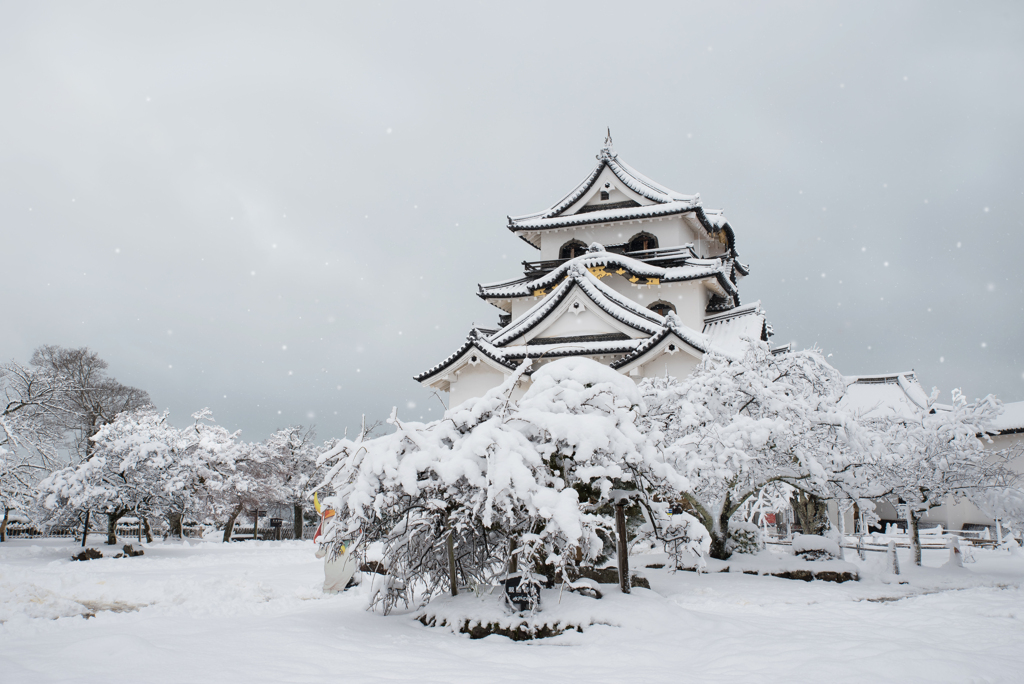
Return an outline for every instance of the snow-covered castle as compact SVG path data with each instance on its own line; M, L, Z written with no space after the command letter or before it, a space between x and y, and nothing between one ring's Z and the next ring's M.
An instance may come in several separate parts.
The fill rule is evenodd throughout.
M643 176L618 157L609 134L597 157L597 166L572 192L545 211L508 219L508 230L540 251L540 260L526 263L524 277L479 286L478 296L500 309L498 329L472 328L463 344L450 357L414 378L424 386L449 393L452 407L501 384L527 356L535 369L554 358L583 355L606 364L635 379L667 375L685 378L712 347L731 355L741 351L744 338L768 340L772 330L757 302L741 306L739 283L749 270L738 258L735 233L720 211L704 209L699 196L676 193ZM526 378L517 391L525 391Z

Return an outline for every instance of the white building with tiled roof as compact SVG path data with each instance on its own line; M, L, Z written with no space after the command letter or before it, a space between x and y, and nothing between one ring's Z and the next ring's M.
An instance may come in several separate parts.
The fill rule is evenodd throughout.
M749 269L738 261L733 230L720 212L703 209L699 195L682 195L657 184L625 164L613 150L610 134L597 157L598 164L579 186L546 211L508 219L508 229L539 251L540 260L526 263L523 277L479 286L478 296L499 309L499 329L474 328L453 355L414 378L426 387L449 393L452 407L500 384L524 358L532 358L534 370L551 359L567 356L586 356L607 364L635 379L667 375L685 378L711 348L726 354L740 354L743 338L768 339L772 332L758 304L740 306L738 283ZM528 376L518 391L525 391Z
M865 421L891 419L915 419L927 412L950 410L949 406L933 401L912 371L879 375L845 376L846 391L839 405ZM967 500L956 501L950 496L945 503L924 513L920 522L925 528L939 525L948 530L961 530L995 526L995 521ZM1018 445L1024 436L1024 402L1004 403L1004 412L990 425L986 442L991 449L999 450ZM903 526L905 522L892 501L878 499L875 510L884 524L891 523ZM1018 472L1024 472L1024 456L1020 456L1010 465ZM853 512L847 512L846 529L854 529ZM829 508L834 520L838 511L833 503Z

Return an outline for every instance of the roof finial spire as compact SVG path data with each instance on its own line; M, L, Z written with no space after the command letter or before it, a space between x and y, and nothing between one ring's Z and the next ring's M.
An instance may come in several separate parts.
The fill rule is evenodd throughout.
M613 144L609 126L607 129L607 134L603 145L598 156L598 159L604 159L613 158L616 156L613 150Z

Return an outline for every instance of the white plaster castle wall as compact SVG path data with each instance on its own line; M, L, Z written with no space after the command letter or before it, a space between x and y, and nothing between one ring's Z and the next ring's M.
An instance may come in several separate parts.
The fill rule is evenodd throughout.
M663 377L668 376L681 380L687 377L699 363L700 359L696 358L681 350L673 354L665 353L640 367L640 374L632 378L638 381L643 378Z
M588 309L579 314L567 312L563 314L547 327L538 328L530 332L528 337L565 337L587 335L597 335L620 332L619 328L610 324L606 317L593 312ZM642 333L630 330L632 337L643 337Z
M605 245L626 242L639 233L644 232L651 234L658 238L659 248L675 247L696 241L694 235L681 216L672 216L662 219L649 220L612 224L598 224L590 226L545 231L541 236L540 260L558 260L561 246L574 239L589 245L595 242Z
M501 384L504 380L505 374L493 368L482 361L475 366L466 364L455 376L450 383L450 397L449 406L454 408L468 399L481 396L491 389Z
M602 283L607 285L617 292L646 308L661 299L675 305L677 314L684 324L698 332L703 330L705 312L708 298L706 288L701 282L691 281L638 286L631 283L624 277L614 275L608 278L602 279Z

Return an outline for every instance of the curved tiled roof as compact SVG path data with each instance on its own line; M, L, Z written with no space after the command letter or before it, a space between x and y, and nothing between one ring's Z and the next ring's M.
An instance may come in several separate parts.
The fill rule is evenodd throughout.
M508 228L514 232L533 231L636 219L663 217L692 212L709 236L725 231L730 250L735 250L735 234L720 210L706 210L702 207L699 194L685 195L668 189L643 175L621 160L607 144L598 155L598 165L575 189L549 209L531 214L508 218ZM627 188L655 204L636 207L591 210L564 216L564 212L589 192L605 168L609 169Z
M603 251L586 253L562 264L549 273L536 279L521 279L479 286L478 296L484 299L526 297L557 284L566 278L571 269L581 266L586 269L597 267L620 269L632 276L640 278L654 278L663 283L693 280L714 276L724 291L734 295L738 292L729 275L733 263L732 259L688 259L686 264L682 266L658 267L621 254Z
M703 353L707 352L710 346L703 334L694 331L683 324L674 313L670 313L666 318L666 324L660 332L647 339L630 354L610 364L613 369L618 369L642 357L664 340L671 335L678 337L681 341Z
M550 293L528 311L488 340L497 347L501 347L527 333L538 325L576 288L580 289L589 299L603 311L617 320L641 332L652 334L662 326L662 320L659 315L623 297L607 286L603 284L581 264L570 262L565 279L561 281L556 290Z
M441 362L414 377L417 382L421 382L447 369L472 348L476 348L481 354L502 365L514 370L516 366L504 358L501 354L496 352L493 346L481 338L477 329L472 329L465 342L453 353Z

